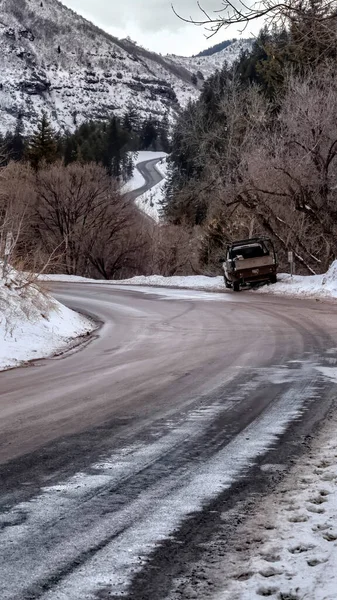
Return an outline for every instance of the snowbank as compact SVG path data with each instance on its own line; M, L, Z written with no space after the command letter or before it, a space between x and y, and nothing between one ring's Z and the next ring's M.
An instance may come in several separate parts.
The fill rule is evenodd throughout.
M337 298L337 261L334 261L330 267L326 274L310 276L299 276L295 275L292 277L288 274L282 274L278 275L278 284L267 286L262 287L257 290L258 293L265 293L281 295L287 295L303 297Z
M45 281L56 281L74 283L91 283L115 286L141 286L162 287L208 291L215 291L217 292L225 290L224 282L222 277L192 276L181 276L165 277L160 275L144 276L137 276L129 279L109 281L103 280L96 280L77 276L61 275L41 275L38 279Z
M130 180L126 182L122 189L122 191L126 193L138 190L144 186L146 182L144 178L140 172L138 170L136 166L134 169L133 175Z
M81 276L62 274L41 274L37 277L39 281L53 282L76 283L112 283L104 280L99 280L88 278Z
M151 160L163 158L167 157L167 153L163 152L145 151L139 151L138 154L137 158L135 162L135 166L143 162Z
M294 276L292 277L288 274L282 274L278 275L278 283L271 285L264 285L251 293L286 295L294 297L337 298L337 260L331 266L326 274L322 275L308 276ZM146 276L137 276L126 280L110 281L101 281L72 276L60 275L46 275L42 277L44 280L95 283L103 283L106 285L120 285L145 286L162 287L221 292L226 290L222 276L213 277L203 276L180 276L166 277L158 275Z
M271 285L265 285L252 292L254 293L284 295L295 297L337 298L337 261L334 261L326 274L311 276L294 276L292 277L288 274L278 274L278 283ZM120 285L132 285L166 287L171 287L211 291L217 292L226 290L222 276L215 277L199 276L186 276L166 277L155 275L153 276L140 276L125 280L114 282Z
M65 349L71 341L90 332L94 327L93 323L87 319L67 308L55 300L48 294L42 291L35 285L24 286L25 282L19 274L13 270L6 281L0 278L0 370L19 365L31 359L42 358Z
M212 291L223 291L225 288L222 277L192 276L178 276L166 277L158 275L154 275L150 276L139 276L124 280L109 282L114 284L123 285L143 286L164 287Z

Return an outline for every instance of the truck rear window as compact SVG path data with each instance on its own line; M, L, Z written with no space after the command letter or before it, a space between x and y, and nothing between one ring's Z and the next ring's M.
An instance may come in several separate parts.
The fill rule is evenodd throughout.
M259 244L254 245L238 247L233 248L230 253L232 259L237 258L235 257L241 256L245 259L261 257L269 255L267 248Z

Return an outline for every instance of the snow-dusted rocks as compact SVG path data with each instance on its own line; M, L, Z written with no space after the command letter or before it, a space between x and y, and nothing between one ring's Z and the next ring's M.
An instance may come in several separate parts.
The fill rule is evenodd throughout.
M191 73L182 66L174 64L154 53L148 52L126 40L120 41L99 29L56 0L1 0L0 49L2 59L0 79L1 131L15 128L16 118L21 115L28 132L33 128L44 109L56 129L72 129L84 120L106 118L114 114L121 115L129 103L135 104L141 113L163 115L168 112L173 113L190 98L196 96L198 92L191 82Z
M71 342L93 330L94 326L92 322L62 305L50 296L46 291L35 285L30 285L16 272L12 270L10 275L6 280L0 279L0 370L20 365L29 360L46 357L49 355L66 349Z
M163 57L137 46L129 40L119 40L101 30L56 0L1 0L0 49L2 60L2 67L0 75L0 131L4 132L15 128L17 117L21 115L28 134L34 128L43 111L45 111L56 130L72 130L84 120L109 118L112 114L121 116L129 104L135 105L142 116L154 115L159 116L169 113L172 117L179 108L185 106L188 100L198 96L201 83L194 85L191 78L199 71L206 77L227 62L230 66L246 46L246 42L235 42L223 51L208 57Z
M212 75L217 69L220 70L226 63L229 69L243 52L251 50L252 46L252 40L239 40L235 41L224 49L211 55L207 56L184 57L171 55L168 58L177 64L182 66L197 75L199 71L205 79Z

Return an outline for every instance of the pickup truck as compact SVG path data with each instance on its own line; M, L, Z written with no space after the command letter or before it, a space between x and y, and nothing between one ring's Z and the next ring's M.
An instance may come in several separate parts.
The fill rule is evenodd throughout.
M276 283L277 279L277 258L273 244L269 238L265 237L258 237L243 240L239 240L228 245L226 251L226 258L221 260L223 268L226 287L231 288L235 291L240 291L241 286L255 286L264 283Z

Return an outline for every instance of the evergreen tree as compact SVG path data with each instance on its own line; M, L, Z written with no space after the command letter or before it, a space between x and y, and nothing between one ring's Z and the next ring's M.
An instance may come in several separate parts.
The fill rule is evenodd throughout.
M48 165L58 159L57 142L55 134L47 118L46 114L43 114L36 131L32 136L29 142L27 150L27 156L29 161L34 169L38 169L41 163L46 162Z
M14 133L7 133L4 141L4 145L7 153L10 160L19 161L23 159L25 152L25 141L23 133L24 133L24 127L21 116L18 116L16 127Z
M107 169L110 175L116 177L120 177L122 173L122 165L125 154L128 137L127 133L123 130L117 117L113 117L110 122L106 130L104 147L103 158L103 164Z
M156 144L158 136L158 123L150 117L144 121L142 127L140 135L140 149L145 150L151 149L155 151L157 148Z
M134 167L133 162L133 158L131 153L125 153L123 156L121 164L121 174L123 181L127 181L132 178Z
M168 115L166 112L160 124L159 137L159 145L161 150L168 153L170 152L170 144L169 137L170 125Z
M66 166L75 161L79 160L79 147L76 138L76 136L72 135L68 135L65 139L63 145L63 154L65 166Z
M136 107L131 102L127 107L126 111L124 114L122 121L122 128L132 133L139 134L141 127L141 119Z

